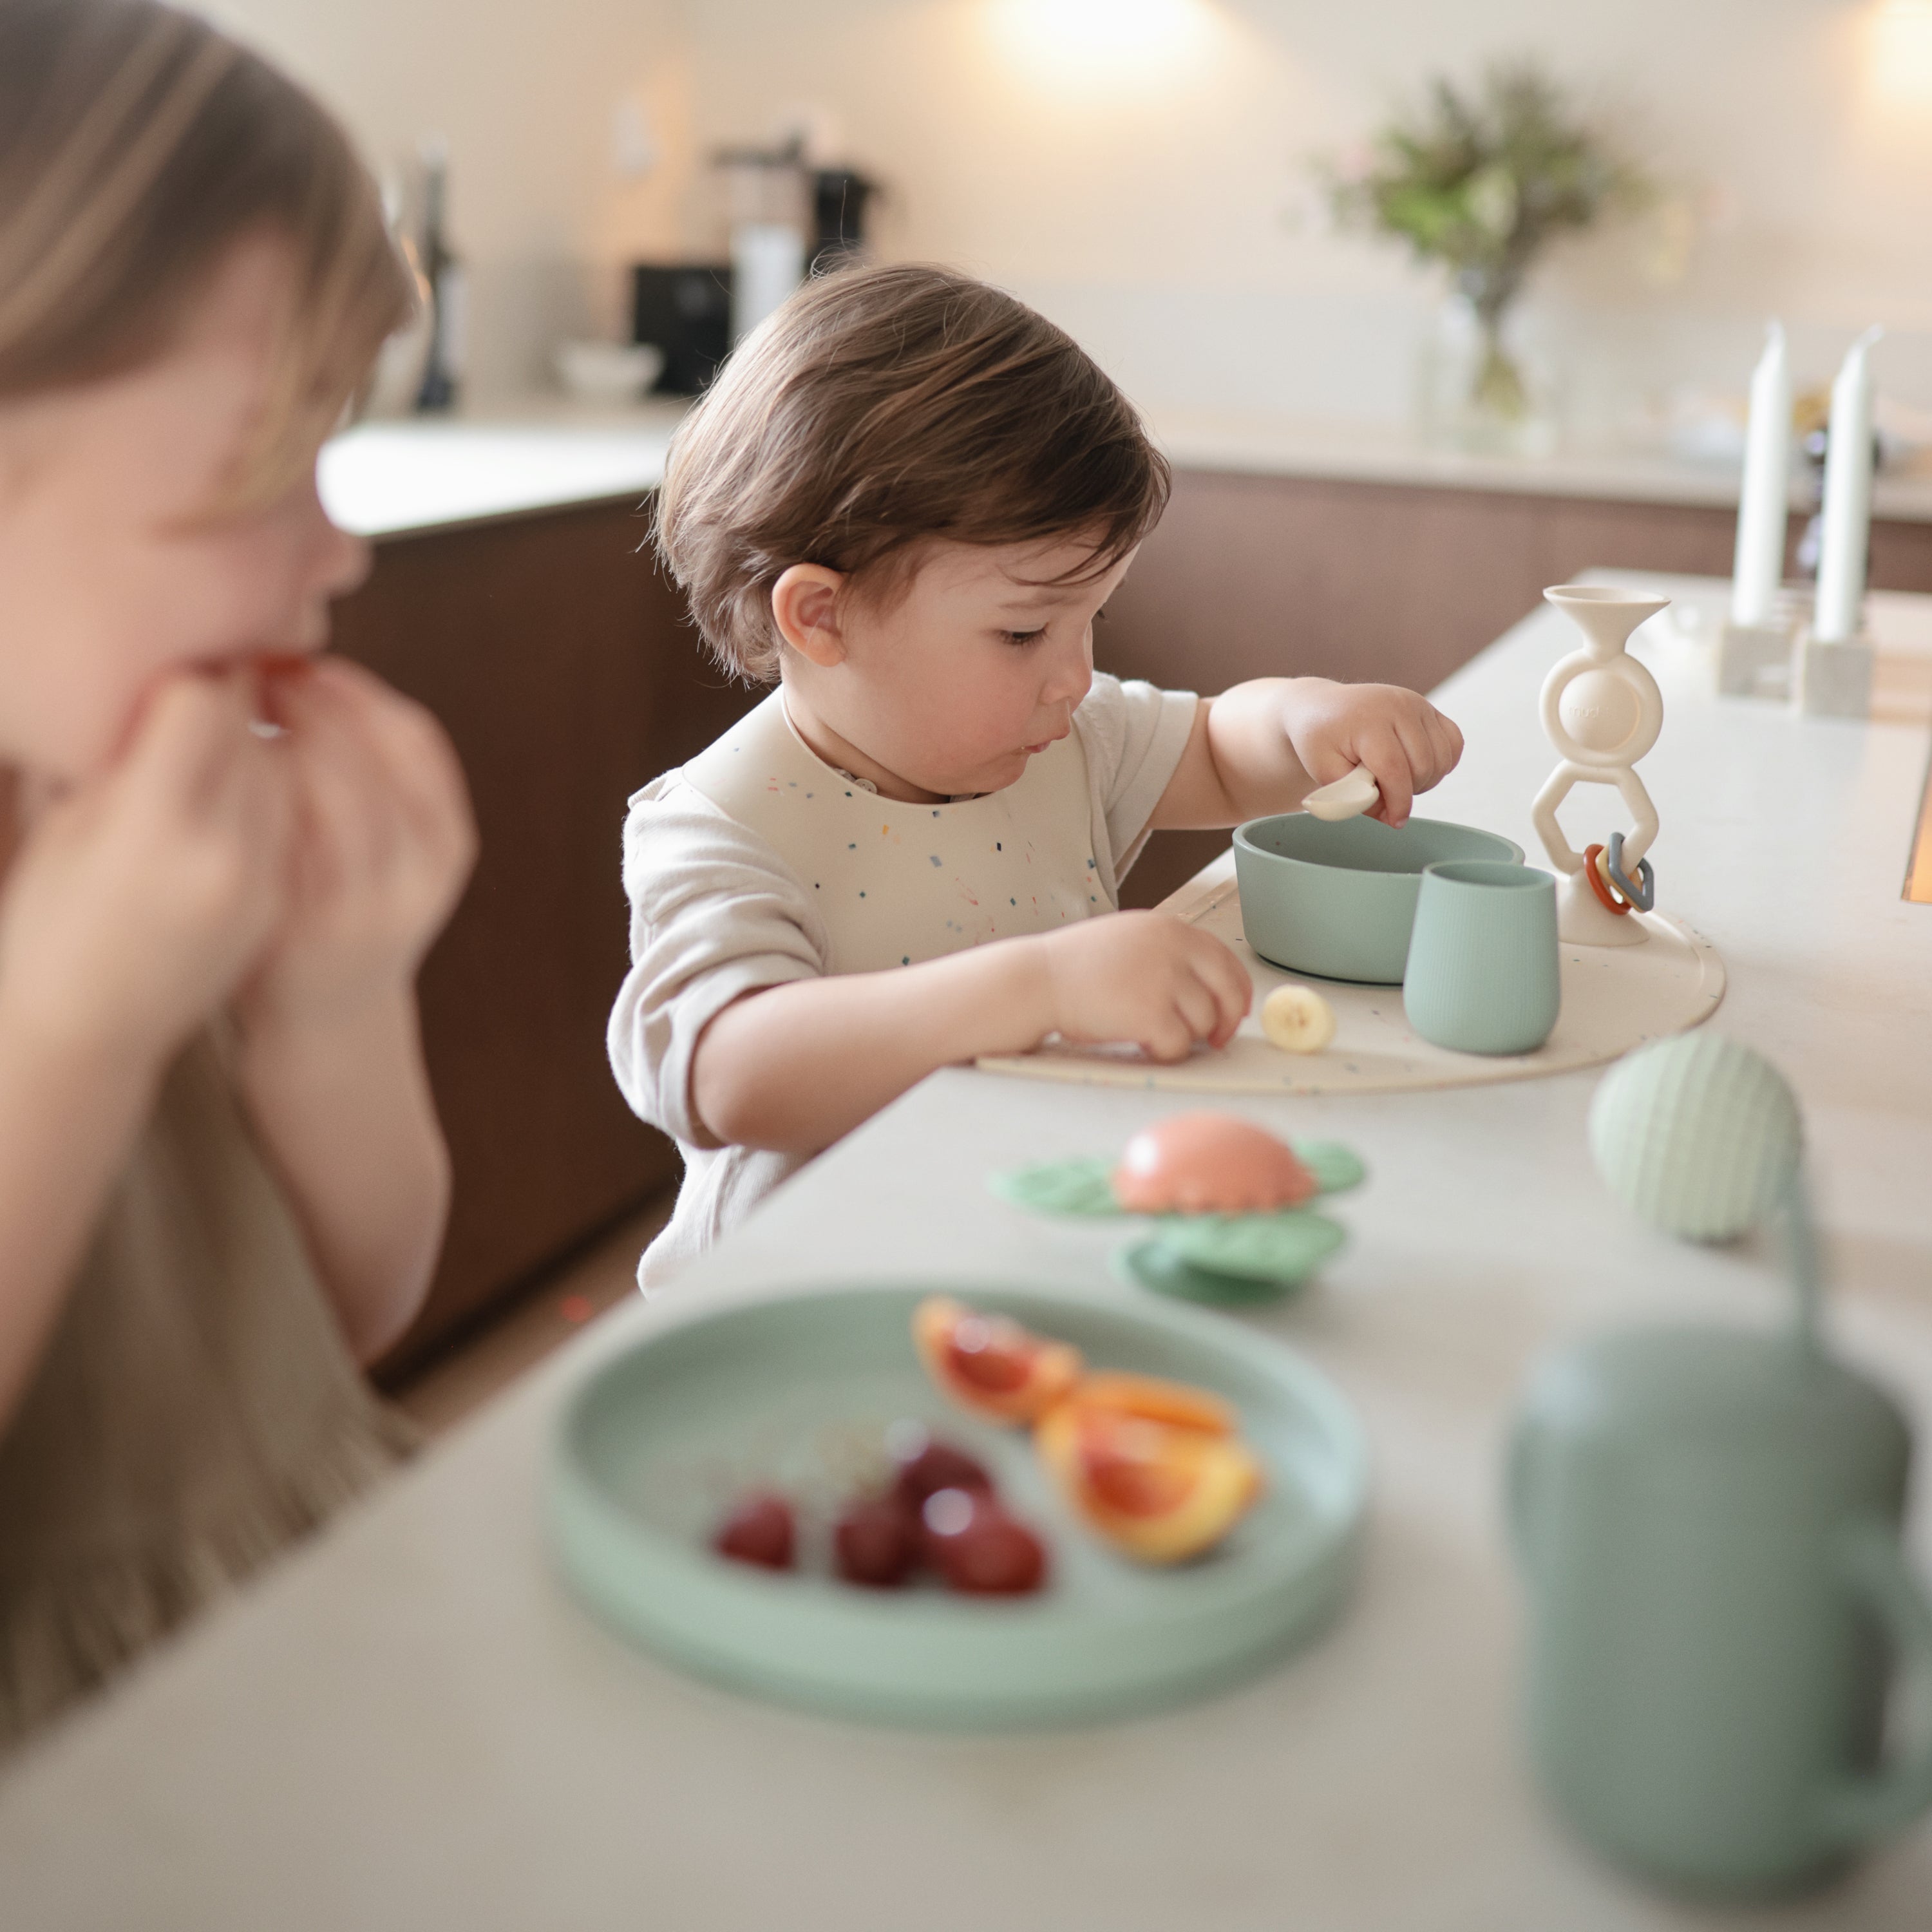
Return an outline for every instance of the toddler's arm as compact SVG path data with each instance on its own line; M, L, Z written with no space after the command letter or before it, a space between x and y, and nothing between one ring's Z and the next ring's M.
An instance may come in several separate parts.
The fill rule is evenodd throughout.
M717 1014L703 1033L692 1066L692 1110L716 1142L810 1154L830 1144L934 1070L983 1054L1028 1051L1055 1032L1075 1041L1134 1041L1160 1060L1182 1060L1198 1040L1224 1046L1248 1010L1252 988L1246 970L1221 942L1178 920L1154 913L1129 912L1078 922L1048 934L995 941L933 961L888 971L799 980L748 993Z
M474 838L460 770L443 734L428 714L352 664L320 659L279 691L298 810L286 916L236 1003L244 1047L238 1075L244 1100L274 1160L351 1348L365 1363L380 1355L413 1318L428 1286L448 1211L449 1164L422 1058L413 982L419 959L451 911L473 861Z
M1454 768L1461 754L1462 737L1454 723L1417 694L1394 686L1341 684L1320 678L1256 680L1202 701L1189 744L1151 820L1156 828L1218 827L1295 808L1307 791L1364 765L1377 780L1382 796L1370 814L1395 826L1406 822L1414 794L1430 788Z
M0 1426L12 1413L31 1379L100 1212L175 1052L218 1005L256 952L278 913L287 822L286 789L273 751L248 732L253 697L248 680L182 678L158 694L122 763L40 813L20 844L0 896Z

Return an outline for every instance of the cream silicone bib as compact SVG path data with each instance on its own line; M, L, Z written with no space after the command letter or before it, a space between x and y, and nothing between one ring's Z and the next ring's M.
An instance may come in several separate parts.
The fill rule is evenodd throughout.
M878 796L826 764L797 736L778 690L682 770L684 778L733 820L766 842L793 872L821 915L830 942L830 972L860 972L920 962L991 940L1040 932L1112 910L1095 860L1087 758L1076 731L1034 757L1015 784L978 798L941 806L912 805Z

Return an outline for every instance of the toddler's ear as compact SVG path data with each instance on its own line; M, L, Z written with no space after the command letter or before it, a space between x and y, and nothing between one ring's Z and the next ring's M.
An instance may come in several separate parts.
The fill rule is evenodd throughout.
M847 652L838 622L838 604L844 574L826 566L800 562L786 568L773 586L771 595L774 620L784 640L814 664L829 669L842 662Z

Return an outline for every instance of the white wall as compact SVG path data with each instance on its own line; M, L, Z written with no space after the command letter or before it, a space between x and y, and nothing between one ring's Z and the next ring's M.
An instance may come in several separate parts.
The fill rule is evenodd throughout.
M1534 50L1586 88L1636 151L1700 211L1688 263L1660 280L1670 238L1658 223L1568 248L1538 284L1528 319L1564 380L1584 436L1606 434L1640 400L1685 379L1740 386L1768 311L1792 322L1801 367L1822 376L1856 329L1879 318L1896 332L1880 352L1881 382L1894 394L1932 406L1932 0L208 0L212 10L314 84L380 158L404 153L430 128L451 140L458 235L476 268L478 388L527 384L549 334L616 316L614 265L632 256L718 247L717 202L700 157L719 141L770 135L808 110L843 128L842 146L890 184L878 232L886 251L955 260L1017 289L1072 328L1142 399L1156 404L1400 418L1438 284L1389 246L1331 234L1309 218L1306 158L1359 140L1395 99L1441 68L1468 75L1490 57ZM627 92L646 100L665 159L644 182L622 182L610 160L610 112Z
M479 394L530 389L542 379L547 346L557 335L615 324L618 293L610 268L626 259L678 249L692 177L689 79L677 0L197 0L209 16L280 62L337 110L379 167L412 158L424 134L441 133L450 146L453 232L470 268L472 385ZM643 181L626 180L613 164L612 114L627 94L642 103L664 158Z
M1534 50L1580 86L1700 219L1688 262L1660 280L1672 238L1664 220L1567 250L1538 285L1532 316L1586 432L1601 433L1636 400L1685 379L1741 382L1772 309L1792 322L1802 363L1825 375L1851 333L1876 318L1900 332L1880 356L1892 389L1932 404L1932 10L1904 18L1871 0L695 0L689 9L697 128L701 140L766 132L800 101L836 111L854 152L894 184L884 235L892 250L963 262L1030 296L1077 332L1147 400L1391 417L1400 414L1437 283L1389 246L1334 236L1307 220L1306 156L1359 140L1393 102L1438 69L1468 75L1490 58ZM1025 24L1087 27L1054 49Z

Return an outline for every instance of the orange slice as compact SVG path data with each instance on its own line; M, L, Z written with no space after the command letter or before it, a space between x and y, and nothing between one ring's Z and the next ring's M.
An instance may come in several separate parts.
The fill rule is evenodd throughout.
M1238 1439L1089 1407L1076 1398L1056 1406L1037 1425L1034 1441L1043 1464L1071 1508L1105 1540L1136 1561L1154 1564L1173 1564L1202 1554L1223 1539L1263 1492L1264 1474L1255 1455Z
M913 1338L922 1364L937 1387L960 1408L991 1420L1029 1423L1065 1396L1079 1377L1083 1364L1080 1352L1070 1345L1036 1336L1006 1317L980 1314L950 1297L934 1296L922 1302L914 1313Z

